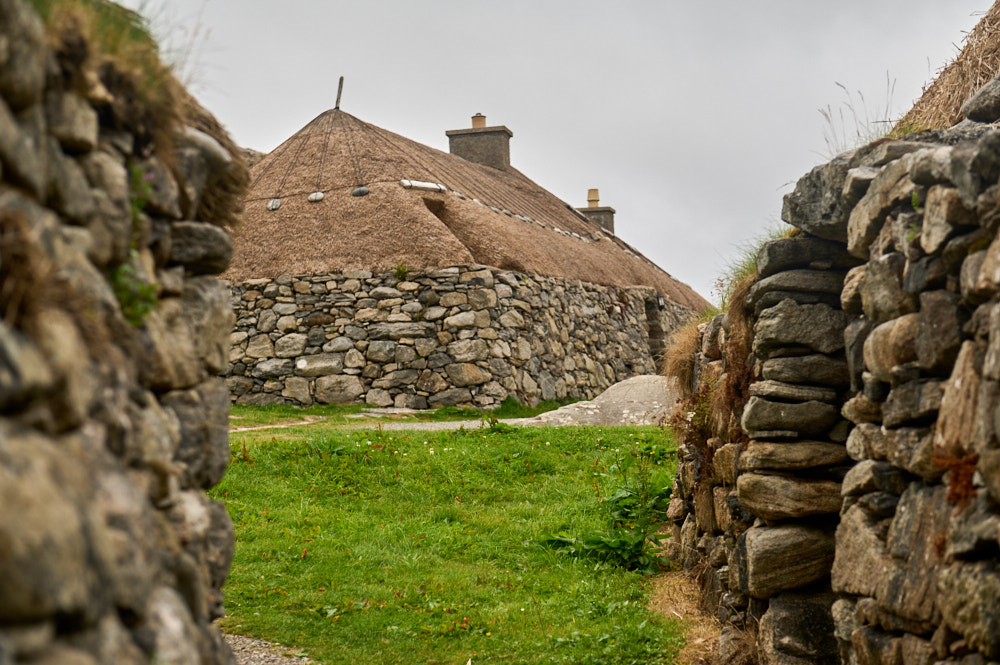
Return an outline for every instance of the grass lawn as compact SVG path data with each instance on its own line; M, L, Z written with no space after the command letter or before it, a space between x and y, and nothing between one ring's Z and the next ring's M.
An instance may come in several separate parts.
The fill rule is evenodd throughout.
M307 426L232 433L233 462L214 495L225 502L236 526L236 555L226 588L225 630L293 645L323 663L597 663L671 663L682 642L680 626L648 611L648 577L541 545L545 533L575 534L608 529L608 507L600 501L622 486L619 468L629 449L674 449L668 431L656 428L526 428L506 433L502 427L448 432L337 430L315 423ZM660 454L648 473L653 485L671 482L675 457Z

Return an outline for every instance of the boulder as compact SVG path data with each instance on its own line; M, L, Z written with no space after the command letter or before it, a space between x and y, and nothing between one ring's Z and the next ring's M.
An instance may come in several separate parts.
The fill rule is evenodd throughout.
M741 505L755 515L767 520L779 520L840 512L842 503L840 483L834 481L756 473L744 473L737 478L737 493Z

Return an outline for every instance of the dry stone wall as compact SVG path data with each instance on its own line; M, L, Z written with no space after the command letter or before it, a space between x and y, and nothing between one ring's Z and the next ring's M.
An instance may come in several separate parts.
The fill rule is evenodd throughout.
M212 621L222 613L222 588L232 557L233 530L224 506L209 499L205 491L220 480L229 460L227 433L228 394L223 378L233 317L226 286L210 275L226 266L230 249L228 233L196 214L199 200L211 195L219 176L239 166L217 140L192 127L174 127L174 168L143 148L146 137L123 128L118 101L92 69L85 77L74 62L49 51L39 16L21 0L0 0L0 281L0 664L218 664L235 662ZM148 202L140 204L137 187L149 187Z
M704 603L728 623L719 652L732 657L752 632L764 663L883 665L1000 662L1000 290L1000 199L1000 131L991 126L967 122L949 131L921 134L917 140L879 142L840 156L805 175L786 198L783 217L801 233L766 243L757 258L758 279L746 301L753 314L752 374L738 438L683 446L671 516L674 521L672 555L688 567L704 565ZM723 316L702 328L701 378L709 380L735 368L721 366L728 321Z
M572 280L515 273L474 264L400 274L356 271L322 275L251 280L231 287L237 316L227 381L236 402L258 404L280 402L295 404L364 402L371 405L419 408L461 404L488 407L511 395L528 404L545 399L591 398L615 382L640 374L656 373L654 355L662 346L661 339L692 314L669 300L659 305L655 290L638 287L619 289Z

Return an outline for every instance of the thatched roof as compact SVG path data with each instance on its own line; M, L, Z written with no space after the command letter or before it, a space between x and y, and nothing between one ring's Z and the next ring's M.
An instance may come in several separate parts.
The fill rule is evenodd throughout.
M981 87L1000 72L1000 1L997 1L965 38L963 47L956 59L941 70L935 80L927 88L909 112L904 115L895 126L894 133L908 133L914 131L945 129L951 127L962 119L960 111L963 104Z
M402 263L414 269L476 263L541 275L558 276L615 286L651 285L669 299L701 312L709 304L688 286L676 280L618 238L611 235L515 169L484 166L429 147L364 122L336 108L325 112L254 165L242 223L234 231L234 259L224 277L232 280L321 273L351 269L387 271ZM447 191L439 192L403 188L401 179L443 184ZM360 184L370 189L367 196L351 196ZM315 191L324 193L321 202L307 200ZM277 210L267 209L273 198L281 201Z

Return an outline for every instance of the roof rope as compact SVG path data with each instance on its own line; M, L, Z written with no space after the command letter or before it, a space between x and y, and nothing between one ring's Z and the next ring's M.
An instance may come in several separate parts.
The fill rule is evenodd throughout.
M357 187L352 193L353 196L363 196L367 194L369 190L365 186L362 177L359 158L355 152L351 133L345 124L344 128L345 138L346 139L351 160L354 167ZM348 113L347 118L353 118Z
M327 154L329 147L330 139L333 129L335 115L331 114L328 120L325 138L324 136L323 147L319 167L317 170L315 188L316 192L321 192L321 180ZM338 95L338 109L334 109L339 111L339 92ZM341 77L341 87L343 82L343 77Z

